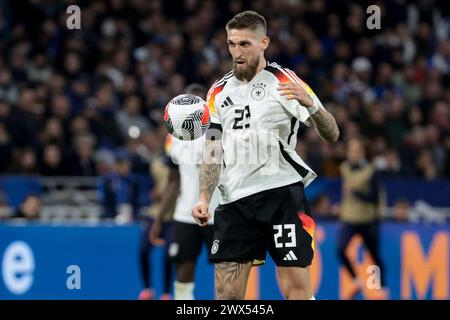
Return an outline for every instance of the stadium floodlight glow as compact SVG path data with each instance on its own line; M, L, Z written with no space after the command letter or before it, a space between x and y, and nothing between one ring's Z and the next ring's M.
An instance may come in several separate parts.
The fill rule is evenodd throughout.
M137 126L133 125L131 126L130 126L128 130L128 134L131 138L135 139L139 138L140 134L141 134L141 130Z

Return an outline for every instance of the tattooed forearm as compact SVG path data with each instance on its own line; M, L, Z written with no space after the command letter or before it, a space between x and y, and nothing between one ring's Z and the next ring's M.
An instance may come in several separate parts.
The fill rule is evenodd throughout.
M206 140L204 152L203 160L200 166L200 191L207 199L209 201L216 186L217 186L219 178L222 159L222 147L220 141Z
M220 172L220 164L210 164L202 163L200 167L200 192L210 200L214 190L218 183Z
M338 140L339 134L339 129L333 116L329 112L322 108L320 108L315 114L311 116L315 128L317 133L319 134L321 138L327 142L334 142Z

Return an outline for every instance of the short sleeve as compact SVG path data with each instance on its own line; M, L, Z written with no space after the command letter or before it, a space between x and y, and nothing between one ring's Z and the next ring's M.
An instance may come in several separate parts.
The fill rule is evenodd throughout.
M208 92L207 97L207 102L206 100L210 113L211 123L214 124L219 125L221 124L220 120L220 116L216 107L216 96L223 90L224 84L220 84L220 82L216 82L216 83L212 85L212 86Z
M216 107L216 98L218 94L222 91L225 85L226 81L219 81L212 85L212 86L208 92L207 97L207 102L209 109L210 113L211 123L206 133L206 140L217 140L221 139L222 133L222 126L219 113Z

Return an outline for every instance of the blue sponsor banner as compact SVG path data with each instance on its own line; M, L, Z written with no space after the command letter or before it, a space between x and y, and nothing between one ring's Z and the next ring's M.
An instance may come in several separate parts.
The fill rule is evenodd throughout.
M136 299L143 285L139 271L139 245L141 230L140 225L120 226L108 225L86 226L0 224L0 299ZM433 226L386 223L381 228L381 251L385 266L387 284L389 288L388 297L392 299L449 299L449 225ZM336 242L339 225L335 222L317 223L315 240L316 254L312 269L313 288L318 299L347 299L352 288L348 276L340 267L336 250ZM282 299L275 278L275 266L268 255L266 265L253 269L248 288L248 297L255 299ZM369 268L371 264L370 258L365 251L361 239L354 238L349 245L348 254L366 287L357 299L377 298L370 286L377 283L376 272ZM213 281L214 277L213 268L208 262L205 248L200 256L196 276L195 296L199 299L214 299ZM163 278L162 273L163 249L155 248L150 255L152 267L152 279L157 295L161 294Z

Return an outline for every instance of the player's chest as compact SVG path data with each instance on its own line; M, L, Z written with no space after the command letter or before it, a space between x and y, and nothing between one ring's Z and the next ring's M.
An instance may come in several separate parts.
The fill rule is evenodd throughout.
M283 120L285 116L281 105L269 89L267 84L263 82L257 82L257 83L241 86L226 90L225 89L220 98L216 103L221 120L222 126L227 129L235 129L233 130L247 129L270 126L272 124Z

